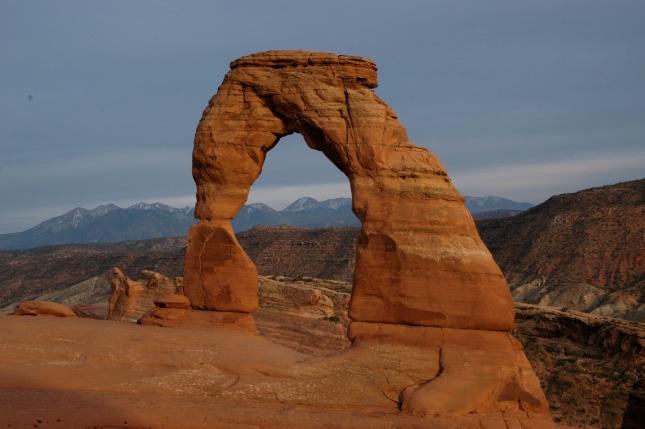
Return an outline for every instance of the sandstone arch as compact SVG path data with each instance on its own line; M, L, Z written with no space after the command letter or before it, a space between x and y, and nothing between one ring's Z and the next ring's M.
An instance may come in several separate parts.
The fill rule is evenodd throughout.
M475 412L541 420L535 427L550 427L545 396L518 342L509 334L514 326L514 311L510 292L502 273L483 244L461 196L451 182L442 164L432 153L409 142L407 134L393 110L374 93L377 67L366 58L304 51L270 51L243 57L231 63L231 69L203 114L196 133L193 155L193 175L198 189L195 215L200 221L189 231L184 274L184 292L195 309L249 314L257 308L257 269L236 241L230 222L246 201L251 185L261 173L266 154L282 137L295 132L302 134L308 146L320 151L348 177L352 191L353 211L362 223L349 316L353 320L348 335L356 347L351 350L359 357L371 355L360 344L384 344L423 348L430 368L437 368L433 376L399 389L401 411L422 415L469 415ZM502 420L490 427L507 427Z
M193 156L193 173L197 186L196 217L202 221L191 230L186 262L186 294L195 308L225 311L252 312L257 306L255 268L237 243L229 223L245 202L251 185L260 174L266 154L283 136L296 132L302 134L308 146L324 153L349 179L353 198L353 209L363 226L359 241L350 316L355 321L510 331L514 323L511 296L502 274L479 237L463 198L452 184L442 164L431 152L411 144L394 111L375 94L377 67L371 60L358 57L300 51L270 51L241 58L231 63L231 69L204 112L196 132Z

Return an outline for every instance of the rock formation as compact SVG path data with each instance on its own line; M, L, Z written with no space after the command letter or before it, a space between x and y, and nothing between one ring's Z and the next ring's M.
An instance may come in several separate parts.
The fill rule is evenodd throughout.
M300 133L311 148L321 151L348 177L352 190L353 210L363 224L358 247L353 300L350 311L353 321L399 323L426 326L496 330L509 330L514 327L511 297L501 272L480 239L462 197L453 185L439 160L431 153L410 143L394 112L371 90L377 86L375 64L366 58L300 51L271 51L241 58L231 63L231 70L204 112L196 133L193 157L193 175L197 184L196 217L201 220L189 232L185 271L186 293L194 307L213 310L250 312L256 308L257 273L254 266L239 246L230 227L230 221L246 201L250 187L260 174L267 153L282 137L295 132Z
M117 268L113 268L113 277L111 281L112 289L112 293L109 300L109 320L123 320L136 321L145 313L155 306L155 301L159 300L168 295L172 295L182 288L182 279L177 277L174 281L158 273L146 270L142 271L142 277L140 281L135 281L124 275L122 271ZM172 301L172 298L166 298L166 300Z
M35 316L40 315L62 317L76 317L74 311L67 306L63 304L53 302L41 301L26 301L19 304L13 312L14 315L26 315Z
M234 60L228 74L205 110L196 132L193 155L193 174L197 187L196 223L188 233L185 266L185 294L195 309L248 313L257 309L257 268L238 244L230 222L246 201L250 187L260 174L267 153L287 134L300 133L310 148L320 151L348 177L352 192L352 209L363 225L358 241L353 293L350 305L350 336L357 345L386 343L417 344L427 349L428 361L438 369L431 377L407 387L400 396L401 410L416 415L488 413L499 412L548 417L548 408L540 386L517 342L507 333L514 328L514 314L510 291L501 272L477 232L462 195L453 186L442 164L433 153L411 144L394 111L372 91L377 85L376 64L366 58L303 51L269 51Z

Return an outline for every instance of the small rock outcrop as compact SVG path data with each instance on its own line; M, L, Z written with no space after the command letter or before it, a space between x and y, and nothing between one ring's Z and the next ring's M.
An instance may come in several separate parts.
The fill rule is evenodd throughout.
M518 342L509 334L516 324L510 291L502 273L479 236L462 195L456 190L439 159L432 153L411 143L395 112L372 91L377 85L376 64L367 58L306 51L268 51L234 60L216 95L209 102L196 131L193 154L193 176L197 186L196 216L199 220L188 233L184 275L186 295L195 309L225 312L250 313L258 308L257 268L241 248L230 223L246 201L251 186L260 174L267 154L284 136L299 132L309 147L323 153L349 180L352 192L352 209L362 224L357 244L357 254L349 316L353 321L348 332L355 345L402 344L423 347L438 372L404 389L399 398L403 412L423 416L503 413L504 417L532 418L549 427L547 402Z
M53 302L41 301L26 301L19 304L15 309L13 313L15 315L45 316L68 317L76 317L76 315L71 308L63 304Z
M113 276L110 282L112 286L112 293L109 300L109 320L122 320L135 321L152 308L155 308L155 300L183 302L185 297L172 298L167 296L173 295L182 288L182 278L177 278L173 280L161 274L154 272L145 270L141 272L142 278L136 281L129 278L119 268L113 268Z

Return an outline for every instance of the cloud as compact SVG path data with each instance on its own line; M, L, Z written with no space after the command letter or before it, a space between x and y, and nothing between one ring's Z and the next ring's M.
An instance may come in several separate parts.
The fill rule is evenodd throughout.
M645 153L635 154L606 154L583 158L573 158L535 163L528 163L492 166L468 171L458 171L451 174L454 183L462 193L475 196L494 195L521 201L540 203L556 193L573 192L591 187L605 185L621 181L636 180L644 177Z

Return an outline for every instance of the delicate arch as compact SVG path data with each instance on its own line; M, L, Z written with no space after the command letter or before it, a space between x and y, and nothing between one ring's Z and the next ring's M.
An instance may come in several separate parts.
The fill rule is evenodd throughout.
M362 223L349 317L355 321L510 331L515 323L510 292L501 272L481 240L462 197L453 185L440 162L432 153L409 142L405 131L393 110L375 95L377 65L364 58L303 51L270 51L241 58L231 63L231 69L204 112L196 132L193 156L193 174L197 187L196 217L201 221L189 231L185 267L185 292L194 308L224 311L251 312L257 308L257 270L235 239L230 222L246 201L250 187L261 173L266 154L284 136L297 131L311 148L322 151L349 179L352 192L353 210Z

